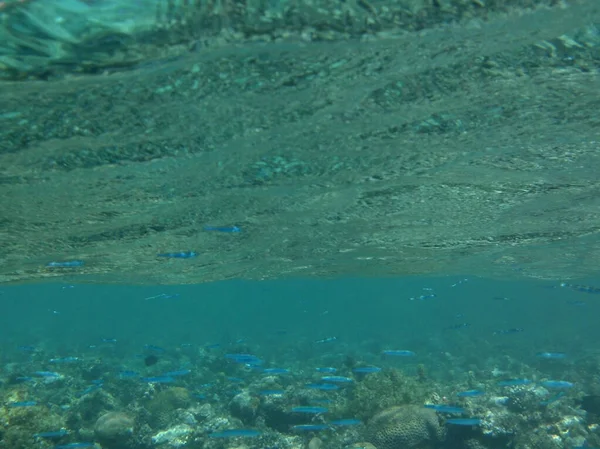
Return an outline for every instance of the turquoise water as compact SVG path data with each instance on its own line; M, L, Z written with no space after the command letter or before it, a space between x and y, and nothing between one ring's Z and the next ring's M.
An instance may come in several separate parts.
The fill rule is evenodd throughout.
M0 3L0 117L0 389L0 449L568 449L600 447L600 284L598 108L600 53L600 9L596 2L419 0L278 2L179 0L12 0Z
M438 411L436 426L446 434L437 439L426 432L407 447L459 448L467 441L477 441L484 447L545 447L559 433L569 444L554 447L577 447L597 437L585 426L583 404L587 409L597 385L599 300L592 287L548 282L499 282L466 276L385 280L342 279L253 282L231 281L194 286L118 287L54 284L3 288L1 298L5 309L0 319L3 402L0 411L9 421L28 420L5 430L3 436L9 447L29 447L30 443L20 442L27 434L37 448L82 443L114 447L234 447L233 442L244 441L248 447L303 447L312 441L325 447L364 447L366 441L386 442L378 434L378 412L393 406L408 407L413 420L418 412L443 405L458 407L459 413L450 415ZM130 430L117 432L126 415L136 423ZM342 383L322 381L325 375L346 377ZM401 426L407 418L402 416L384 426ZM31 437L42 432L59 432L58 437ZM334 391L314 389L323 384L336 386ZM295 407L308 407L312 414L294 412ZM411 351L403 356L385 355L390 351ZM114 424L102 431L100 417ZM526 385L502 386L515 380ZM335 368L335 373L317 371L323 368ZM545 436L533 431L542 425ZM236 360L240 353L252 360ZM402 448L392 438L391 448ZM554 421L568 429L549 425Z

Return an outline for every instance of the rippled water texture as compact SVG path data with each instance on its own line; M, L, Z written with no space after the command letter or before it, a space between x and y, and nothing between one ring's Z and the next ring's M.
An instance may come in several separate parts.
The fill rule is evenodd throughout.
M173 58L140 62L126 70L109 69L93 74L34 77L0 83L0 282L21 282L52 279L113 283L195 283L231 278L266 279L293 276L313 277L459 273L505 278L526 277L566 280L595 273L600 258L599 209L598 79L600 2L584 2L519 11L418 30L379 32L343 40L246 42L191 48ZM160 257L156 255L195 251L196 257ZM47 263L84 261L83 265L61 267ZM239 232L222 232L207 227L239 228Z

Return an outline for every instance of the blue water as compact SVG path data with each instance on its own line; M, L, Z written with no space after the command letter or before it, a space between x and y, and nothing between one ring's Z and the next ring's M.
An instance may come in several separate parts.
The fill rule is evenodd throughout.
M344 350L369 353L366 346L411 348L430 358L439 351L452 353L457 356L477 356L482 362L498 357L497 349L510 356L526 358L539 351L566 351L575 358L594 350L594 343L600 336L596 314L600 309L600 296L558 287L561 282L496 282L467 277L387 280L350 279L325 281L306 280L257 282L230 281L192 286L166 287L123 287L51 284L2 288L3 313L0 317L0 335L5 349L4 356L19 345L42 345L49 351L72 354L84 351L104 338L115 338L123 351L133 351L147 343L172 348L184 344L203 345L219 343L225 346L242 338L250 347L284 354L297 346L330 337L337 340L320 345L317 353ZM498 331L522 327L523 332L493 335ZM432 293L437 296L431 298L410 300ZM161 298L160 294L179 295L173 298ZM463 323L468 323L469 327L450 329ZM469 281L451 287L464 278Z
M120 287L57 284L5 287L0 296L4 312L0 315L1 413L19 424L2 436L10 448L49 447L91 447L101 441L107 449L163 447L227 447L231 439L253 440L249 447L302 447L317 436L328 440L331 448L350 447L375 436L371 430L379 425L376 413L395 405L410 413L427 408L449 435L432 447L453 449L472 437L492 448L515 441L552 441L554 430L546 423L573 421L563 447L580 447L595 436L584 427L581 397L594 397L598 383L597 358L599 295L556 282L498 282L465 276L436 278L307 280L255 282L230 281L192 286ZM116 439L107 439L98 426L118 418L121 423L138 423ZM365 366L377 368L366 374L354 370ZM540 418L528 422L527 412L536 412ZM318 373L322 367L335 368L335 373ZM31 442L16 444L14 434ZM296 446L283 444L292 435ZM408 356L384 355L391 350ZM537 427L545 429L541 436L533 430ZM501 386L515 379L518 385ZM324 382L335 387L319 389ZM174 435L184 427L184 436Z

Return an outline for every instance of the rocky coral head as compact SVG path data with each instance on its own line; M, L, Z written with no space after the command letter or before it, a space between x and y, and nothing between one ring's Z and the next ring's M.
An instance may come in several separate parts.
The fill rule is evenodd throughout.
M94 433L97 441L112 448L127 448L130 440L133 435L135 422L133 418L126 414L121 412L108 412L99 417L95 424Z
M388 408L374 416L369 422L367 427L366 440L374 445L379 449L433 449L439 446L445 439L445 428L434 411L420 406L406 405Z

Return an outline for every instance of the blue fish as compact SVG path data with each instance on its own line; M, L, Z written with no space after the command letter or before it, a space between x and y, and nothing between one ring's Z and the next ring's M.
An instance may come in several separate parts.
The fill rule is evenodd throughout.
M55 268L70 268L81 267L85 265L84 261L80 260L71 260L73 261L53 262L49 262L46 266L46 267Z
M161 347L155 345L149 344L145 344L144 347L145 349L153 352L157 352L161 353L165 352L165 349Z
M410 300L412 301L417 300L421 301L429 299L436 298L437 296L436 294L432 293L433 294L421 295L417 297L411 297Z
M37 376L47 378L60 378L61 376L60 374L56 372L46 371L37 371L33 373Z
M49 363L57 364L66 363L71 363L76 362L81 360L81 359L77 357L67 356L69 357L54 358L49 360Z
M244 381L244 379L237 377L229 376L225 378L230 382L239 383L243 383Z
M600 294L600 288L595 287L591 286L572 284L564 283L564 282L559 285L564 288L564 287L569 288L575 291L583 292L593 294Z
M367 374L380 372L382 369L378 367L372 366L366 366L364 367L353 368L355 369L351 370L355 373Z
M135 378L139 376L139 373L129 370L123 370L118 373L120 379L128 379Z
M251 429L229 429L231 430L226 430L209 434L209 437L214 438L221 438L242 437L255 437L260 436L261 432Z
M321 368L316 368L316 372L317 371L321 373L333 373L337 372L337 369L333 367L319 367Z
M187 375L191 373L191 370L187 369L183 369L181 370L171 371L164 373L163 377L176 377L183 376Z
M92 385L88 387L84 390L80 392L75 395L77 397L81 397L91 393L98 390L102 388L102 387L101 383L100 385Z
M9 406L14 408L25 407L29 407L36 406L38 403L35 401L15 401L17 402L12 402L8 404Z
M325 430L330 428L328 425L324 424L306 424L302 425L295 425L291 427L291 430L296 431L318 431Z
M322 380L326 382L341 383L351 383L355 381L351 378L343 376L324 376L323 375Z
M284 394L284 390L261 390L260 392L259 390L259 395L264 396L282 395Z
M314 406L300 406L296 407L291 408L291 412L298 413L319 414L328 412L328 408L324 407Z
M548 380L550 381L545 381L541 383L541 385L547 388L556 389L566 389L571 388L575 385L573 383L566 381Z
M21 345L23 346L19 346L18 349L23 352L35 352L36 350L37 349L33 346L25 345Z
M476 426L481 424L482 420L477 418L457 418L453 419L447 419L445 423L453 425L470 426Z
M565 392L563 391L552 397L544 401L542 401L541 400L540 405L546 406L551 404L559 400L564 396L565 396Z
M465 409L464 409L460 407L440 404L426 404L425 407L428 408L432 409L440 413L459 414L465 413Z
M508 380L503 380L498 382L498 385L503 387L512 386L519 386L528 385L532 383L532 381L528 379L506 379Z
M390 356L407 357L411 357L416 355L413 351L405 350L387 350L383 351L383 355Z
M34 380L33 377L27 376L20 376L15 379L16 382L29 382Z
M540 352L536 354L537 357L545 359L562 359L566 358L566 353L558 352Z
M290 371L288 369L280 368L267 368L263 370L263 373L268 374L288 374Z
M335 420L330 422L330 424L338 426L351 426L358 425L362 424L362 421L357 419L342 419L338 420Z
M320 344L332 342L337 340L337 337L328 337L315 341L315 343Z
M184 259L197 257L197 253L194 251L184 251L180 252L162 253L157 254L157 257L170 258L175 258Z
M204 230L207 231L211 231L229 233L237 233L242 232L240 228L236 226L223 226L225 227L217 226L204 226Z
M263 364L262 360L255 356L250 354L225 354L225 358L231 360L236 363L239 363L254 366Z
M478 390L473 389L475 390L470 390L457 393L457 396L460 397L477 397L485 395L485 392Z
M506 335L524 332L524 329L522 328L513 328L509 329L498 330L494 332L493 331L493 335Z
M75 443L70 443L62 445L55 446L54 449L79 449L83 448L96 447L95 443L89 442L73 442Z

